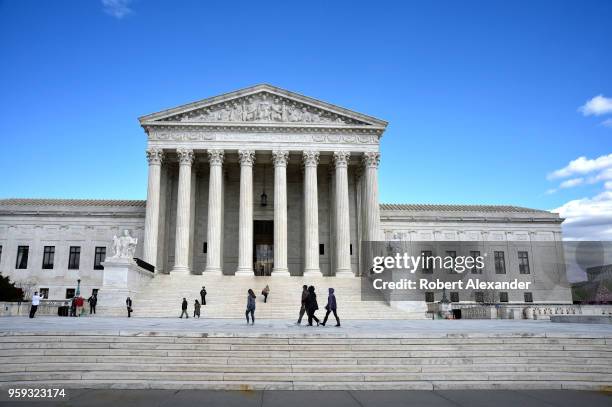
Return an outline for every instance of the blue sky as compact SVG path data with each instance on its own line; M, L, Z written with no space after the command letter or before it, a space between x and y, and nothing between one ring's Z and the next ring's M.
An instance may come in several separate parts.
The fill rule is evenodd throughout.
M145 136L137 121L138 116L259 83L266 82L390 121L383 140L380 185L382 202L471 203L512 204L559 211L582 227L583 236L612 237L612 129L612 1L540 1L286 2L222 2L134 0L40 1L0 1L0 141L0 197L40 197L145 199L146 193Z

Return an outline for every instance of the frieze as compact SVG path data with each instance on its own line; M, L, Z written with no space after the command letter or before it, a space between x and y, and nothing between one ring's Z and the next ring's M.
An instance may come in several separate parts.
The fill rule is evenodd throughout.
M325 143L368 144L378 144L379 140L377 135L346 135L324 134L278 134L270 133L264 134L258 133L254 134L216 133L212 133L200 131L149 131L149 140L154 141L183 141L187 142L200 141L250 141L273 142L304 142Z

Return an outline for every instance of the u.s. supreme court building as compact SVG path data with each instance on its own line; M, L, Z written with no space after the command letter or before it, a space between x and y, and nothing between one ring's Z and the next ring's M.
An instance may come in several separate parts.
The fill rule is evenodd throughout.
M362 241L487 241L490 252L484 272L516 276L534 282L533 291L508 293L501 301L516 302L572 302L569 290L556 290L552 297L545 286L538 288L538 275L549 264L563 264L561 220L555 213L513 206L398 204L379 204L378 172L382 137L387 125L385 121L269 85L262 84L141 117L139 122L147 136L148 188L146 201L41 199L0 199L0 273L32 289L41 290L50 299L63 299L72 295L78 280L85 297L93 290L104 289L108 260L113 253L113 238L127 233L137 240L134 256L155 267L135 272L144 275L132 295L149 297L147 286L156 287L155 295L184 296L188 287L195 295L206 281L234 280L249 276L257 292L259 281L296 281L299 288L302 281L322 279L331 286L350 287L341 281L360 276L369 269L360 253ZM477 300L473 294L461 294L452 301L473 302ZM406 164L406 176L427 170L411 168ZM172 286L172 278L184 283ZM154 280L167 281L163 287ZM537 251L532 244L540 241Z

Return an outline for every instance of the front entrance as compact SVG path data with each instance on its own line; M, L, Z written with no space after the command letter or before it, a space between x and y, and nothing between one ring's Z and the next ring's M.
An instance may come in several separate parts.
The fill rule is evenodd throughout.
M270 276L272 272L273 266L273 221L261 220L254 220L254 248L253 252L254 272L256 276Z

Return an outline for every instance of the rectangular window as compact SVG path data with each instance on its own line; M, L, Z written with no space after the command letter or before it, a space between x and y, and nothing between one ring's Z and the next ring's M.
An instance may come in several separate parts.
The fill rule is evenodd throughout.
M53 269L54 265L55 246L44 246L43 258L42 265L42 269Z
M519 270L520 274L530 274L529 260L528 253L527 251L519 251L518 254L519 266Z
M459 292L450 292L450 301L455 303L459 302Z
M353 255L353 247L351 243L349 246L350 255Z
M0 245L0 262L1 264L2 254L2 245Z
M70 288L66 289L66 299L70 299L74 298L75 294L75 289L73 288Z
M95 247L94 266L94 270L104 270L104 266L101 263L105 261L106 251L106 247Z
M505 263L504 252L502 251L494 251L494 255L495 269L496 274L506 274Z
M527 303L532 303L533 301L533 296L531 292L525 292L524 295L524 302Z
M206 254L207 254L207 242L203 242L203 253Z
M40 288L39 294L41 294L39 295L45 299L48 299L49 293L49 289L47 288Z
M428 303L433 303L434 301L434 292L425 292L425 302Z
M29 246L18 246L17 256L16 261L16 269L27 269L28 259L29 250Z
M473 294L475 294L475 302L480 303L484 303L484 293L481 291L477 291Z
M424 250L426 251L421 251L421 256L423 260L423 266L422 273L426 274L430 274L433 273L433 260L428 260L432 258L432 251L430 251Z
M500 302L504 302L507 303L508 301L508 293L506 292L500 292L499 294Z
M472 274L482 274L482 270L484 269L476 267L476 260L479 256L480 258L480 251L470 251L470 256L473 260L474 259L475 264L470 270Z
M320 255L324 255L325 253L325 249L324 244L319 244L319 253Z
M454 266L446 271L450 274L454 274L456 273L455 268L455 260L457 256L456 251L446 251L446 253L445 257L451 257L453 260L452 265Z
M81 249L80 246L71 246L69 250L69 256L68 269L79 269L80 257L80 253Z

